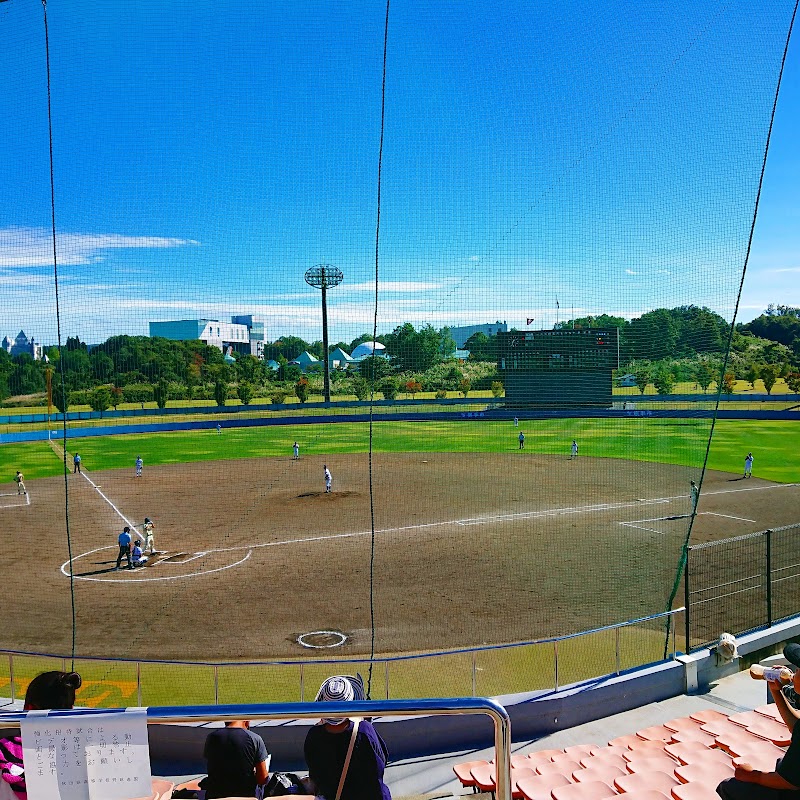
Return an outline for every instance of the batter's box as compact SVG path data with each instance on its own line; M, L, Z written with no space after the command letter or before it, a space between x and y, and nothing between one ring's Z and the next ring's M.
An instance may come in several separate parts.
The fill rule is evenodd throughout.
M25 507L30 505L30 496L28 493L21 495L16 492L12 492L10 493L4 493L0 494L0 510Z

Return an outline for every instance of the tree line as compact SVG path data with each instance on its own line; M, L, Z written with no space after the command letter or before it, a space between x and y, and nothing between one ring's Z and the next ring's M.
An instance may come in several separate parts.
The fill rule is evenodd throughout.
M321 380L323 345L290 335L265 344L264 359L236 353L231 364L218 348L196 341L176 341L155 337L118 335L90 348L77 337L69 337L60 352L55 346L46 350L47 360L37 361L26 355L13 356L0 349L0 400L15 396L36 396L41 404L50 372L56 406L87 404L101 411L122 403L156 403L162 407L171 400L214 400L221 405L233 396L248 404L253 397L271 397L274 403L292 394L302 400L317 392ZM761 380L769 392L779 376L796 386L800 364L800 309L771 304L761 316L732 330L722 317L708 309L692 306L652 310L633 320L607 315L583 317L558 323L557 328L615 327L620 333L621 374L633 373L640 390L652 383L658 391L668 393L676 381L694 381L705 391L714 381ZM471 355L466 363L453 358L455 343L449 329L403 323L389 333L376 336L389 358L367 357L353 370L331 372L335 392L363 399L377 389L389 400L403 392L413 396L418 391L462 392L466 389L502 389L502 376L497 369L497 337L476 333L464 345ZM321 360L305 374L291 362L305 350ZM366 332L352 341L333 344L349 353L373 338ZM723 358L730 337L731 347L725 375L721 375Z

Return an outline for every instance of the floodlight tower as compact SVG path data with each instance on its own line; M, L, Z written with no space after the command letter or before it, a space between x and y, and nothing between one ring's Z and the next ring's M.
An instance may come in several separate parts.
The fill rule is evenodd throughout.
M326 295L327 289L337 286L343 281L343 273L339 268L329 265L318 265L308 269L304 276L307 284L321 290L322 302L322 319L324 362L324 403L330 403L330 378L329 369L328 346L327 304Z

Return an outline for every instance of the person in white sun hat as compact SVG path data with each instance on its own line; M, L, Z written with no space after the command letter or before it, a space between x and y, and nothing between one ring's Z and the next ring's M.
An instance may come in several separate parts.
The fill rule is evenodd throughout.
M369 720L337 716L324 718L307 733L304 747L305 757L314 793L328 800L391 800L391 793L382 778L389 755L385 744ZM316 697L316 702L351 702L365 699L363 679L358 676L332 676L324 681Z

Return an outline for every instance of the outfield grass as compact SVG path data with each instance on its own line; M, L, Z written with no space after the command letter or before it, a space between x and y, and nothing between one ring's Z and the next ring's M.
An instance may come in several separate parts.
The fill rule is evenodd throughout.
M213 431L185 431L72 439L70 451L79 451L88 470L132 468L136 457L141 454L146 466L230 459L290 456L292 441L300 442L302 456L335 453L363 453L369 450L368 426L363 423L346 423L223 429L222 436ZM623 419L560 419L522 422L526 437L526 448L519 457L534 457L537 453L566 455L572 438L579 440L581 457L606 457L697 466L701 465L710 426L710 420L627 418ZM755 454L755 471L758 476L781 482L800 482L800 461L796 458L800 432L794 421L750 420L718 420L709 457L709 468L738 473L748 450ZM381 422L374 425L373 448L375 452L517 452L517 430L507 421L446 420ZM60 464L47 442L13 444L0 447L0 473L10 481L16 469L21 469L28 480L60 474Z

